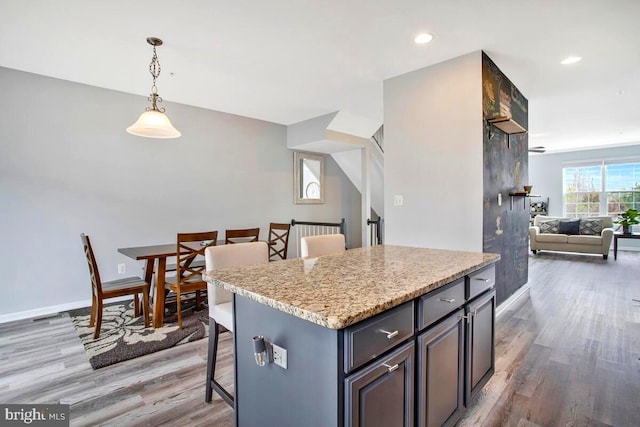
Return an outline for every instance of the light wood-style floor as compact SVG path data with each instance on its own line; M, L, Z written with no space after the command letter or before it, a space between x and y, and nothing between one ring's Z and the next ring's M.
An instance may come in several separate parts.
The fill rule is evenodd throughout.
M497 319L496 338L496 373L459 425L468 426L640 426L640 303L632 302L633 298L640 299L640 252L619 252L617 261L596 256L543 253L530 257L529 283L531 290ZM67 315L60 315L49 318L0 324L0 403L64 403L71 404L71 425L146 425L233 426L232 409L215 394L212 404L204 404L204 386L207 340L202 340L94 371L89 365L80 342ZM217 376L226 387L232 389L232 365L231 336L227 332L222 338Z

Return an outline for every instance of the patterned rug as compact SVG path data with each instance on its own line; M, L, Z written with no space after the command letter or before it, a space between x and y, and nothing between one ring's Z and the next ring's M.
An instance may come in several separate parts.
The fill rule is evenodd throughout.
M185 343L195 341L208 336L208 310L206 306L200 311L187 310L182 312L183 330L178 329L176 313L165 314L165 323L163 327L156 329L150 327L145 329L143 317L134 317L133 301L125 301L104 306L101 332L98 339L93 340L94 328L89 327L91 307L69 311L72 322L83 344L93 370Z

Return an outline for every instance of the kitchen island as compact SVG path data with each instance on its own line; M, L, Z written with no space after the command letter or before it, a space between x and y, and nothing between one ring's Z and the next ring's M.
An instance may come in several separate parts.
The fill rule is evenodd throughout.
M207 272L204 280L234 293L235 416L237 426L276 425L280 426L407 425L442 425L456 421L464 410L465 402L493 374L493 323L495 308L494 265L499 255L394 246L375 246L349 250L341 254L287 260L261 265ZM253 337L258 335L286 350L286 369L273 363L260 367L254 360Z

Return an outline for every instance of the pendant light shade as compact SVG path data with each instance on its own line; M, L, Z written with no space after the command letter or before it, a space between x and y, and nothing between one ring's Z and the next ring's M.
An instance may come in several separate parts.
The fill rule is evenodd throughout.
M157 106L157 103L162 102L162 98L157 94L156 80L160 74L161 68L156 52L156 47L163 44L162 40L154 37L148 37L147 41L153 48L153 56L149 68L150 73L153 78L153 83L150 95L148 99L151 103L151 107L147 107L145 112L143 112L135 123L126 129L128 133L138 136L152 138L176 138L181 136L181 133L173 126L168 117L164 114L165 109Z
M167 116L162 112L158 110L150 110L142 113L136 122L126 129L128 133L139 136L153 138L176 138L181 136L181 133L176 129L174 127Z

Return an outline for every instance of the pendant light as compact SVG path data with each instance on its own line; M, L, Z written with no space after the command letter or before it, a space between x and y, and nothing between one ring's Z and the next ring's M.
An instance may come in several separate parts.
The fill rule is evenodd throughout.
M153 78L153 83L150 96L148 99L151 103L151 107L147 107L135 123L126 129L128 133L139 136L151 138L176 138L181 136L180 132L174 128L169 119L164 113L166 109L157 106L157 103L162 102L162 98L157 94L156 80L160 74L161 69L156 52L156 46L160 46L164 43L161 39L153 37L148 37L147 42L153 46L153 56L149 68L150 73Z

